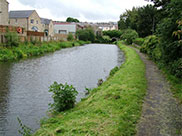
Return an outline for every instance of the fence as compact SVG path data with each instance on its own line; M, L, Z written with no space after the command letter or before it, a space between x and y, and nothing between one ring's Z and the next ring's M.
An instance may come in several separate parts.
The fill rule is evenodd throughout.
M0 44L3 43L7 42L6 41L5 36L4 36L8 31L11 32L15 32L17 33L19 37L21 42L30 41L28 42L33 41L37 41L42 42L46 41L47 42L52 41L56 41L63 40L63 41L67 40L67 35L61 34L55 34L55 36L51 37L53 36L45 36L45 33L43 32L26 31L24 31L24 28L17 27L13 26L4 26L0 25ZM21 33L18 33L18 29L21 29L22 30Z

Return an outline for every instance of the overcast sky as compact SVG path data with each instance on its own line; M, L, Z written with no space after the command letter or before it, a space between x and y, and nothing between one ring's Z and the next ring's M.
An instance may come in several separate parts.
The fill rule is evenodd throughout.
M102 22L115 21L115 22L119 20L119 16L127 9L132 9L133 6L137 7L145 5L150 3L147 2L143 0L7 0L9 3L9 10L30 10L35 9L38 13L40 17L49 18L55 20L61 21L65 21L68 16L73 17L79 19L80 21L97 22Z

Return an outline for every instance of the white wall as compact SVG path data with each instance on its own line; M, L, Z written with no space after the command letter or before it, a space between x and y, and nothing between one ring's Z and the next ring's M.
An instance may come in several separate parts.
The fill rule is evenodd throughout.
M60 34L69 34L70 33L75 34L76 32L76 24L54 24L54 32L57 34L59 34L60 30L61 31L63 32Z

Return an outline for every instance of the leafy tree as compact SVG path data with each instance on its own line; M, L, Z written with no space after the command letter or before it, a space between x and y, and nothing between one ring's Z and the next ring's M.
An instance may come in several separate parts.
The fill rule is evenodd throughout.
M150 35L154 32L156 27L156 23L158 22L157 17L157 9L151 5L147 5L139 8L135 8L135 7L131 10L126 10L126 12L121 15L118 24L119 29L122 30L127 28L128 29L133 29L137 31L139 35L139 36L144 37Z
M76 35L79 40L88 41L94 42L95 41L95 37L94 30L92 28L88 28L83 30L78 30L76 33Z
M75 18L69 17L66 19L66 22L79 22L79 20Z
M134 30L130 29L126 29L126 31L125 29L122 35L121 34L121 39L126 41L127 44L132 44L132 43L135 39L139 37L137 32Z
M155 7L164 7L168 5L171 1L172 0L145 0L148 1L153 2Z
M156 17L157 9L151 5L147 5L147 6L142 7L138 9L138 14L136 23L137 27L135 30L138 32L140 37L145 37L152 34L155 30L157 21Z

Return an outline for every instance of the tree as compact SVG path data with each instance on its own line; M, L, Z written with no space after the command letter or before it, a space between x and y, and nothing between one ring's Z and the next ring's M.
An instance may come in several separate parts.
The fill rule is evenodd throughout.
M150 5L148 5L143 7L142 7L138 9L138 14L136 24L137 25L135 30L138 32L140 37L145 37L154 33L156 26L157 21L158 21L156 17L157 11L157 10L154 6Z
M149 5L138 8L135 8L135 7L131 10L126 10L126 12L121 15L118 24L119 29L122 30L127 28L129 29L133 29L137 31L139 35L139 36L144 37L150 35L155 31L156 23L158 22L157 17L157 10L154 6L150 5Z
M92 28L88 28L83 30L78 30L76 33L76 35L79 40L88 41L94 42L95 40L95 36L94 32Z
M146 1L153 2L155 7L164 7L168 5L171 1L172 0L144 0Z
M68 17L66 20L66 22L79 22L79 20L71 17Z

